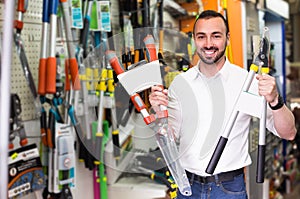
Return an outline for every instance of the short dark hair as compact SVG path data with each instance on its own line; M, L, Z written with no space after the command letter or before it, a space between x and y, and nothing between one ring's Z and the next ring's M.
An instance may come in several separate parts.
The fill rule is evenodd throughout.
M195 26L198 20L201 19L207 19L220 17L223 21L225 25L226 29L226 35L227 35L229 31L229 27L228 22L222 14L213 10L204 10L206 11L201 12L199 16L196 18L193 29L193 34L195 31Z

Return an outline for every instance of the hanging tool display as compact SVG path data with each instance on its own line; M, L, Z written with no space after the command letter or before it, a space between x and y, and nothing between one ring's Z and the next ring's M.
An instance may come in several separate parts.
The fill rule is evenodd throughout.
M90 74L88 79L86 80L92 82L89 84L87 83L89 93L94 88L98 100L97 109L97 121L93 122L93 135L95 139L95 154L96 160L94 161L96 166L94 170L94 198L97 199L108 198L107 189L107 181L105 172L104 157L103 159L106 144L109 138L109 131L108 122L106 119L109 114L113 117L113 113L112 108L115 104L114 93L114 81L113 72L107 61L101 58L97 61L95 58L104 52L108 49L113 48L113 42L108 42L108 35L111 34L111 20L110 16L111 8L110 1L98 0L94 2L92 9L90 25L91 33L91 40L94 45L87 58L91 61L86 66L86 75ZM117 146L118 136L118 130L112 118L112 137ZM119 157L119 153L115 152L120 148L114 149L114 155L116 159ZM98 63L99 67L96 63Z
M43 193L43 198L72 198L70 188L74 186L74 146L74 142L72 132L72 127L68 121L68 117L63 117L62 110L63 105L69 108L69 104L64 104L63 98L65 96L67 101L71 104L73 98L68 96L71 85L73 89L80 90L80 84L78 72L78 66L72 44L73 40L70 25L69 5L67 0L60 0L60 5L63 13L65 33L67 44L69 57L65 59L66 72L65 85L61 82L62 78L57 68L61 67L60 59L60 55L56 53L56 30L58 5L58 0L43 1L43 24L40 59L39 72L39 89L40 99L45 107L43 107L40 120L41 124L41 131L43 147L43 159L48 159L43 161L45 164L43 165L48 175L48 184ZM63 95L63 85L66 89L65 95ZM74 125L76 130L77 125ZM69 113L67 110L65 114ZM72 83L70 86L70 80Z
M74 140L72 132L72 126L64 122L59 106L63 106L63 101L62 97L63 87L59 87L59 85L63 85L57 79L56 89L56 93L52 99L46 98L47 103L51 104L48 114L47 137L47 146L49 150L48 159L48 183L47 190L44 190L43 197L48 199L49 195L52 198L67 198L71 199L72 197L70 188L74 187L75 153L74 144ZM59 63L59 56L57 56L58 61L57 59L56 63Z
M10 126L9 145L9 149L13 149L14 147L14 146L13 142L17 134L19 136L20 140L19 142L20 146L24 146L27 145L28 141L26 135L25 129L23 123L21 119L21 113L22 111L21 106L21 102L19 96L16 94L11 94L11 102L10 121Z
M131 100L136 108L142 115L147 126L152 129L155 133L155 135L158 145L162 151L164 157L167 163L173 177L175 181L179 188L179 191L184 195L190 195L192 194L190 185L185 172L177 158L179 157L177 147L170 128L168 128L168 124L167 120L168 114L166 107L161 107L161 111L155 114L149 114L145 105L138 92L149 88L154 85L162 85L161 75L159 63L158 63L155 45L152 35L147 35L144 40L146 47L146 52L149 63L140 66L128 71L125 71L120 63L120 62L114 51L107 51L106 56L117 75L120 82L124 87L130 96Z
M268 60L270 48L269 29L265 26L260 42L258 50L254 56L253 62L250 67L250 69L246 78L241 92L237 99L235 105L236 106L239 101L242 94L248 91L250 87L256 72L261 72L259 73L265 74L269 73ZM225 130L220 138L212 156L206 169L206 173L213 174L214 171L225 147L234 124L239 112L239 110L234 107L234 108L226 125ZM256 181L261 184L264 180L264 172L265 154L265 150L266 118L266 103L264 98L263 101L263 105L261 114L260 119L260 125L258 153L257 176Z
M79 67L78 60L76 57L75 48L73 42L74 41L72 33L71 26L70 22L71 22L69 10L69 6L68 1L64 0L60 0L61 6L63 13L63 18L65 29L66 40L67 40L68 57L65 61L65 69L66 79L65 83L66 101L65 121L66 123L74 125L75 130L78 138L77 140L79 144L79 159L85 163L85 167L91 169L95 168L93 163L94 159L84 144L84 143L88 141L83 140L83 135L87 135L88 138L91 138L88 123L86 122L85 132L80 124L75 112L74 106L76 106L78 99L78 92L81 88L84 94L86 90L84 82L80 81L79 70L78 72ZM85 97L84 104L87 104ZM69 76L70 77L72 85L70 83ZM72 102L74 97L74 103ZM84 117L87 118L87 116Z
M15 30L16 30L14 34L14 41L16 46L16 50L20 60L24 74L27 83L34 99L34 106L35 104L37 114L39 114L41 107L41 106L36 89L35 83L33 78L27 58L24 43L22 39L21 34L24 25L23 18L24 13L27 11L28 5L29 0L18 0L17 7L17 18L14 23Z

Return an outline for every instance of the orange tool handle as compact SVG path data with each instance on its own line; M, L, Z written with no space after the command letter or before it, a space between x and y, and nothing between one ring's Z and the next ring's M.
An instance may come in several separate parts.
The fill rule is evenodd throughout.
M14 144L13 143L9 143L8 147L10 150L14 148Z
M38 94L43 95L47 94L46 93L46 69L47 59L45 58L41 58L39 62L39 73L38 90Z
M165 31L161 30L159 32L159 53L163 54L163 44L164 32Z
M29 0L26 0L26 3L25 0L18 0L17 8L17 12L19 13L19 16L23 14L20 14L21 13L25 13L27 9L28 1ZM14 27L18 30L22 30L23 28L23 24L24 24L22 20L22 18L19 18L15 20L14 23Z
M22 30L23 29L23 25L24 25L23 21L15 20L14 23L14 27L18 30Z
M47 141L48 145L47 146L51 148L54 148L55 146L55 123L56 123L54 114L53 114L50 109L49 114L47 133Z
M156 48L153 37L152 35L148 35L144 38L143 42L144 41L146 48L146 55L149 62L151 62L157 60Z
M54 94L56 91L56 58L54 57L50 57L46 59L48 60L47 61L46 74L47 74L46 79L47 84L46 85L46 92L49 93Z
M25 139L20 140L20 145L23 146L27 145L28 143L28 142L27 138L23 138Z
M41 136L41 140L44 146L47 146L47 132L46 128L47 124L46 125L47 121L47 115L45 111L42 111L40 118L40 124L41 128L40 130Z
M44 146L47 146L47 137L46 130L45 129L41 129L40 131L41 135L41 140Z
M27 2L24 1L26 0L18 0L17 11L20 12L25 13L27 8Z
M51 129L47 129L47 142L48 140L47 144L48 142L47 146L51 148L55 147L54 146L52 140L52 134Z
M106 54L110 63L110 65L111 65L113 69L116 73L118 75L124 72L124 67L123 69L122 65L119 60L114 51L107 51Z

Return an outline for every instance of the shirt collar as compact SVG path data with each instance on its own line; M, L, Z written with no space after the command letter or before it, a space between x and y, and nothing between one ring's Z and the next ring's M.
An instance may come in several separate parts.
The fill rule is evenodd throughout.
M227 58L226 58L225 62L223 66L220 71L218 71L216 75L213 77L216 77L220 75L225 80L227 80L229 76L230 72L229 70L230 66L230 63ZM192 76L190 76L194 79L195 79L200 76L200 77L204 77L206 78L204 74L200 72L199 67L199 60L198 63L191 69L193 69Z

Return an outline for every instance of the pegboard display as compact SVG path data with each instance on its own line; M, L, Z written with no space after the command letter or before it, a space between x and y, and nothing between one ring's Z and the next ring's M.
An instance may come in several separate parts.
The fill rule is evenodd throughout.
M25 50L29 66L35 82L36 89L38 85L38 70L40 51L42 20L42 8L43 4L42 0L29 0L27 10L23 15L24 24L23 29L21 35L25 48ZM13 43L12 55L11 78L11 92L19 95L21 101L22 111L22 115L21 113L22 120L28 120L37 119L36 110L34 103L34 99L27 84L19 57L16 51L16 47ZM0 23L1 31L3 30L2 28L4 17L3 15L4 11L4 4L0 2ZM17 16L17 12L15 12L15 16Z

